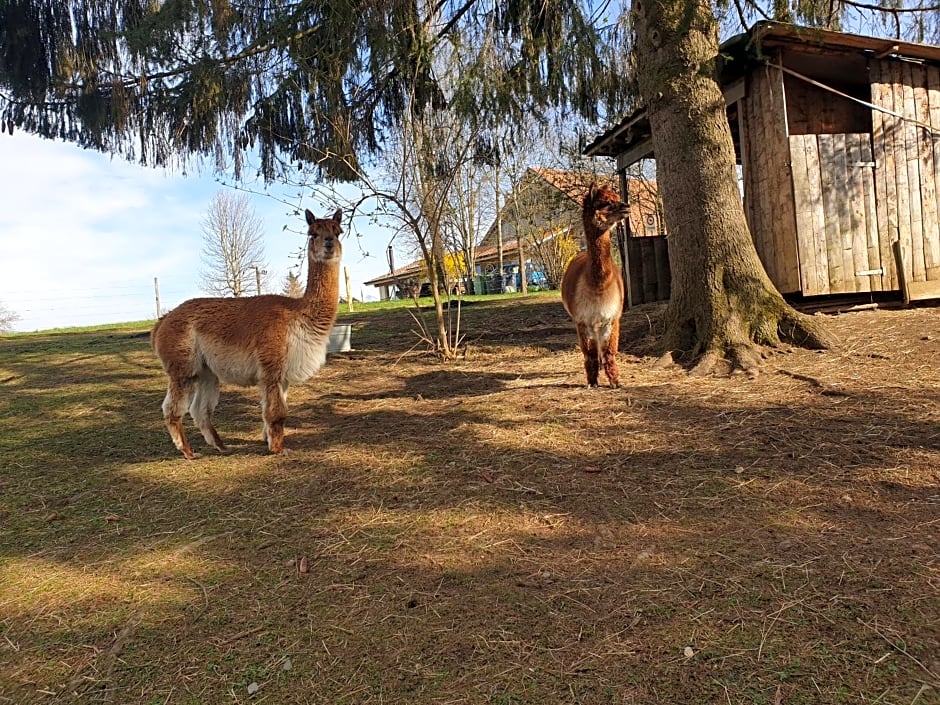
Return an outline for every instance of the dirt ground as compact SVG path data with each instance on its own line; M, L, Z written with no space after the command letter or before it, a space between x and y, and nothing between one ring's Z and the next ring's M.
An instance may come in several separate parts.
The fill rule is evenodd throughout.
M653 704L940 703L940 309L872 310L827 317L842 344L831 352L786 349L769 357L759 378L691 378L680 368L658 369L640 352L656 309L633 309L624 316L621 355L622 389L586 388L573 330L556 298L545 296L523 301L471 304L460 315L470 348L466 359L445 365L421 353L406 312L342 315L353 327L353 351L334 355L316 380L292 392L286 457L267 456L260 442L256 393L226 389L218 412L218 428L233 448L225 457L208 452L192 463L177 457L159 419L163 381L144 340L127 337L81 373L110 370L79 424L67 431L39 425L27 442L46 451L35 460L21 447L9 451L4 517L22 520L0 543L8 584L0 590L0 702L232 703L516 703ZM3 359L4 372L27 379L16 391L41 403L46 384L32 355L75 355L37 343ZM205 452L201 438L190 432L196 452Z

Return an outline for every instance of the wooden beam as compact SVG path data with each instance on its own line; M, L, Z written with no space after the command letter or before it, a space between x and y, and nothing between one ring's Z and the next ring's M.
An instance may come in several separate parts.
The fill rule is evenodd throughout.
M745 82L742 77L723 89L723 95L727 106L729 106L745 97Z
M626 169L642 159L653 157L652 138L647 138L633 147L617 155L616 161L617 169L621 171Z
M940 299L940 281L925 281L923 282L909 282L907 285L907 298L912 301L932 299Z

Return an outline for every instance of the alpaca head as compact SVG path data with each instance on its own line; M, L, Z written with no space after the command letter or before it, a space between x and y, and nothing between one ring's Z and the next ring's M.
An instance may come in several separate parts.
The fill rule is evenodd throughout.
M628 217L629 213L629 205L622 202L618 194L610 188L592 183L583 203L583 215L586 234L597 236L609 230L615 225Z
M342 254L342 248L339 237L342 232L341 223L342 209L337 209L332 216L321 218L316 218L308 208L305 215L308 226L308 256L311 263L336 264L340 262Z

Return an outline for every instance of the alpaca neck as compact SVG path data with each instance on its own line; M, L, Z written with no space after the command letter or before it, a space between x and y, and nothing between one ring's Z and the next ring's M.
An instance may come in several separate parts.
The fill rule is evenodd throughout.
M316 307L320 310L337 310L339 294L339 263L329 263L309 262L307 284L303 297L306 307Z
M587 244L587 249L591 266L590 275L597 282L603 282L612 275L614 268L611 251L611 242L610 231L598 232L586 225L585 229Z

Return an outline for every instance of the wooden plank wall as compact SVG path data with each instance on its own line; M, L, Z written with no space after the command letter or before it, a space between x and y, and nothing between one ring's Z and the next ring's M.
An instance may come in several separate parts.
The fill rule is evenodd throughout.
M667 238L663 236L625 237L627 252L627 270L629 298L628 306L664 301L670 299L671 276L669 264Z
M903 115L909 120L904 120L877 110L873 110L873 142L876 161L877 220L881 238L882 261L888 270L892 289L899 288L898 275L890 256L885 254L895 239L900 241L908 280L915 283L938 282L936 287L917 286L917 290L940 296L940 220L938 216L937 195L940 191L940 134L932 134L910 120L922 122L940 130L940 68L888 60L871 62L872 103Z
M797 233L801 263L801 290L804 295L829 294L828 255L825 233L825 216L822 201L821 175L818 160L818 149L815 135L796 135L790 137L791 169L794 188Z
M791 135L790 143L800 261L801 284L803 295L812 295L879 291L884 289L881 275L859 275L858 272L878 270L882 265L875 215L875 197L873 168L859 165L872 163L870 135L866 133L851 134L819 134Z
M859 103L835 97L833 94L815 85L806 82L792 75L785 74L783 78L786 98L788 133L792 135L853 133L867 132L870 128L870 109ZM868 100L868 92L856 89L857 97ZM853 88L847 85L838 85L838 89L852 92Z
M800 292L800 276L797 243L796 218L789 164L790 160L782 72L770 66L755 69L750 75L746 97L740 101L743 126L743 146L744 205L750 230L759 256L770 278L781 293Z

